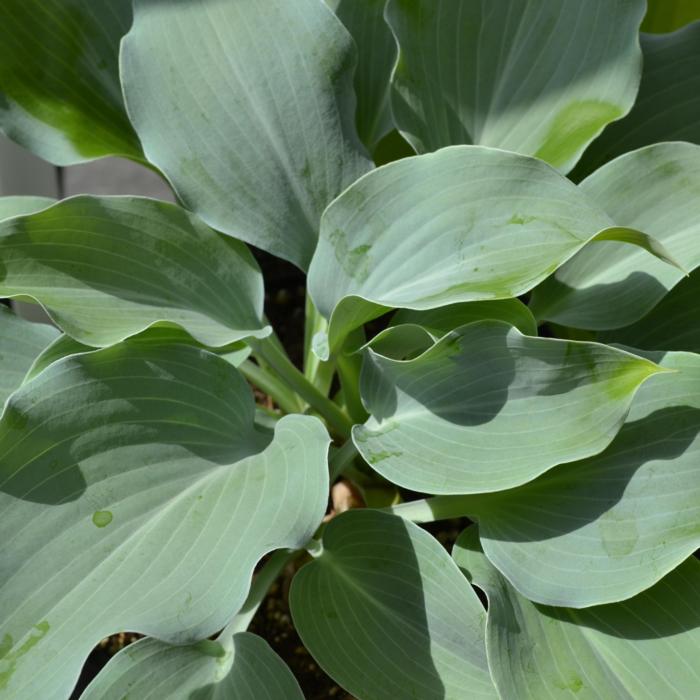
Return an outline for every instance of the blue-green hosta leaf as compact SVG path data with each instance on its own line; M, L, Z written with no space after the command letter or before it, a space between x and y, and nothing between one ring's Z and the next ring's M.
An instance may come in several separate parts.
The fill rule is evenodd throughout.
M366 424L353 427L353 440L364 459L386 479L414 491L439 494L479 493L502 490L528 482L553 466L598 453L610 443L624 421L634 394L642 382L660 369L646 360L601 344L528 337L503 322L475 322L452 331L416 359L405 361L390 359L368 349L361 378L361 395L370 417Z
M0 689L7 700L66 698L90 649L103 637L121 630L135 630L171 643L194 643L220 629L243 604L256 562L271 549L302 546L314 532L325 511L328 485L327 464L328 435L318 419L292 415L279 420L273 432L254 429L254 402L245 381L229 363L205 351L184 345L154 346L128 341L96 352L71 356L53 364L11 396L0 423L0 511L5 535L0 543L0 639L5 653L0 663Z
M486 559L479 546L476 528L472 526L460 536L453 551L453 558L470 580L489 595L489 612L486 627L486 643L492 677L502 700L532 700L573 697L583 700L617 699L622 700L657 700L662 697L683 700L694 697L700 684L700 672L694 661L700 654L700 562L692 556L651 588L624 602L580 610L535 605L519 594Z
M537 336L537 323L532 313L526 305L517 299L505 299L492 301L459 303L426 310L400 309L392 317L390 325L413 324L423 327L434 337L438 338L460 326L480 320L499 320L514 326L525 335Z
M394 700L398 698L433 700L448 698L497 698L489 675L484 642L485 612L474 592L438 541L414 524L392 515L364 509L349 511L332 520L324 531L322 554L298 572L292 582L290 604L295 625L305 645L324 670L348 691L361 700Z
M538 159L478 146L457 146L391 163L363 176L334 201L324 213L321 223L321 236L309 272L309 290L317 308L330 322L327 341L315 345L320 357L337 352L349 330L393 307L425 310L460 302L513 298L531 289L591 240L611 237L631 241L664 256L642 233L620 229L602 209L594 205L575 185Z
M221 346L249 336L262 337L270 331L262 324L263 284L260 270L244 244L215 232L176 205L144 198L81 196L65 200L41 212L0 222L0 260L4 272L0 285L0 295L11 297L28 296L40 302L58 325L75 339L89 345L102 346L117 342L162 320L178 324L206 345Z
M397 49L394 38L383 16L386 0L327 0L328 4L350 32L358 47L358 63L355 73L354 83L357 100L356 120L359 137L371 152L377 144L394 127L389 100L389 85L390 75L396 61Z
M0 220L17 216L34 213L50 206L56 201L48 197L26 196L8 196L6 197L0 197Z
M659 374L646 381L635 398L626 423L609 447L600 455L552 470L530 484L477 503L481 540L488 557L525 597L549 605L583 607L627 599L652 585L696 550L700 542L700 356L688 353L668 353L659 364L676 372Z
M401 52L393 78L392 104L395 122L419 152L432 151L445 146L464 143L481 144L537 156L565 172L574 165L585 148L608 123L625 115L634 104L640 77L642 60L637 32L645 10L644 0L520 0L389 0L386 16L397 38Z
M700 20L700 4L695 0L647 0L648 7L647 12L641 27L642 31L660 33L672 32L695 20Z
M129 113L149 160L163 170L186 206L213 227L306 268L316 245L320 217L328 202L371 166L358 139L354 122L355 102L352 83L356 52L350 35L322 0L235 0L193 0L186 2L156 2L135 0L134 25L122 44L122 78Z
M645 316L637 322L624 328L598 333L601 342L616 343L645 350L685 351L700 353L700 287L700 269L696 269L689 277L685 278L675 287Z
M130 26L132 17L131 3L123 0L3 0L0 10L0 129L9 137L45 159L59 165L69 165L109 155L121 155L137 159L143 159L140 145L125 112L119 78L118 63L119 42Z
M600 205L618 225L642 231L654 237L689 273L700 264L700 146L686 143L663 143L650 146L619 157L589 176L580 186L591 200ZM612 241L604 241L584 249L534 291L530 307L538 318L578 328L601 330L623 327L637 321L652 309L684 276L683 272L631 247Z
M234 635L230 643L224 645L208 640L198 644L183 646L169 645L152 638L143 639L125 648L112 658L81 696L81 700L124 700L132 697L137 700L303 700L303 696L296 680L286 665L262 638L247 632L241 632Z
M598 139L585 152L573 175L577 180L603 165L614 157L641 147L664 141L683 141L700 143L700 22L667 35L643 34L640 39L644 56L644 68L638 97L629 115L615 124L609 125ZM693 1L700 12L700 3Z
M36 358L58 337L59 333L54 327L44 324L32 323L18 317L11 311L4 306L0 306L0 407L4 404L9 395L22 384L26 375Z

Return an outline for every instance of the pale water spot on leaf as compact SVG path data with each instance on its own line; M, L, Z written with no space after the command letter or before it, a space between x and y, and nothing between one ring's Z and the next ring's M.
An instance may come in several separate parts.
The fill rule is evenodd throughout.
M591 140L595 137L602 128L612 121L622 116L622 111L619 106L608 102L593 100L579 100L569 104L556 115L552 122L542 145L534 155L556 167L566 164L581 149Z
M601 537L603 547L607 554L614 558L623 557L631 553L634 549L639 537L637 527L634 520L618 513L613 509L604 515L599 522L599 530Z
M97 511L92 515L92 520L95 526L99 528L105 527L111 523L113 518L113 514L109 511Z

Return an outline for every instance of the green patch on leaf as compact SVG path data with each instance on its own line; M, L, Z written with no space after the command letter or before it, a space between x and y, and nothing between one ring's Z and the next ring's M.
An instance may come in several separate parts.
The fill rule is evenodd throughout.
M610 122L622 116L622 111L618 105L595 100L582 100L573 102L558 113L552 122L543 144L534 155L557 167L566 163L603 129Z
M111 523L113 519L113 514L109 511L96 511L92 516L92 521L96 527L101 528L105 527Z

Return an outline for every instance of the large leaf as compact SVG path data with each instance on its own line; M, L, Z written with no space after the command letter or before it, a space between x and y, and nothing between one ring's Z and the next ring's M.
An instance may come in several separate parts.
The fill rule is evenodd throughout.
M400 46L399 61L393 77L392 107L397 125L420 153L462 143L481 144L537 156L565 172L574 165L585 148L608 123L625 115L634 103L641 71L641 56L637 32L645 10L644 0L520 0L389 0L386 15Z
M700 353L700 287L700 270L696 269L689 277L685 278L675 287L645 316L637 322L624 328L599 333L599 339L606 343L620 343L624 345L646 350L686 351Z
M299 548L313 533L325 511L328 485L326 457L329 439L320 421L308 416L287 416L276 424L274 433L254 428L254 400L244 380L229 363L205 351L182 345L161 346L130 341L94 352L72 356L55 363L11 396L0 424L0 510L5 536L0 544L0 608L4 611L0 632L4 654L0 667L2 698L66 698L76 679L83 661L98 640L123 629L142 632L171 643L192 643L211 635L239 610L248 590L254 566L263 554L278 547Z
M485 612L474 592L437 540L416 525L395 516L365 509L349 511L332 520L324 532L322 553L298 572L292 582L290 601L294 623L305 645L328 674L360 700L394 700L401 697L428 700L450 698L497 698L489 674L484 643Z
M641 147L664 141L684 141L700 143L700 21L674 33L660 36L643 34L640 39L644 57L644 68L638 96L633 108L628 116L616 123L608 126L600 137L587 149L573 175L577 179L603 165L614 157ZM700 11L700 2L695 5Z
M648 7L647 12L641 27L642 31L660 33L671 32L689 23L700 19L700 4L695 0L647 0Z
M0 6L0 129L9 137L45 159L59 165L68 165L112 154L141 159L141 147L125 113L119 79L118 62L119 42L132 23L131 3L126 0L4 0Z
M700 672L694 661L700 654L700 562L692 556L652 588L625 602L592 608L582 611L536 605L524 598L493 568L480 550L476 529L472 526L460 536L453 551L453 558L470 580L486 592L489 599L489 611L486 629L486 643L490 669L501 698L507 700L575 697L584 700L611 698L618 700L657 700L661 698L685 699L694 697L700 684Z
M397 50L395 40L383 17L386 0L327 0L329 5L350 32L358 47L358 64L355 72L354 83L357 100L357 110L356 119L359 136L369 150L373 150L377 143L394 127L389 100L389 79L396 60Z
M309 291L318 310L331 322L327 344L316 343L320 357L336 352L349 330L393 307L431 309L453 303L511 298L528 291L594 238L618 237L654 249L654 244L639 233L616 228L611 218L589 200L576 186L540 160L485 147L455 146L430 154L403 159L374 170L352 185L327 208L321 221L321 237L309 271Z
M627 599L652 585L696 550L700 542L700 356L688 353L669 353L660 361L663 367L677 371L655 375L639 389L626 423L610 446L598 456L557 468L525 486L482 501L473 506L478 513L482 542L487 556L526 598L546 604L583 607Z
M188 2L155 2L136 0L134 25L122 45L122 77L128 109L149 160L164 171L185 205L213 227L307 268L316 243L320 216L328 202L371 166L357 137L354 123L355 103L352 82L356 54L351 37L322 0L236 0L192 0Z
M24 378L35 360L44 350L48 345L58 337L59 332L51 326L44 324L32 323L17 317L14 313L4 306L0 306L0 407L4 404L9 395L23 383Z
M618 225L642 231L656 238L690 273L700 262L700 146L686 143L664 143L647 147L622 156L604 166L581 183L580 188L605 210ZM598 330L623 327L637 321L654 307L684 276L683 272L635 249L613 241L605 241L585 248L534 292L531 307L537 317L569 326Z
M592 343L528 337L503 322L475 322L449 333L418 358L408 361L393 360L368 350L361 378L362 399L371 416L365 424L354 426L352 436L361 455L380 474L396 484L418 492L451 494L499 491L531 480L551 467L597 453L610 443L623 423L635 392L643 381L659 370L653 363L607 346Z
M7 219L0 223L0 261L3 267L0 295L11 297L28 296L40 302L59 326L78 341L94 346L108 345L140 331L161 320L179 324L204 344L219 346L250 336L261 337L269 332L262 322L263 284L259 268L244 244L215 232L176 205L144 198L82 196L66 200L34 215Z
M297 682L285 664L263 639L250 633L240 631L225 645L207 640L199 644L184 646L174 646L149 638L140 640L119 652L106 666L81 696L81 700L124 700L132 697L138 700L278 700L304 700Z

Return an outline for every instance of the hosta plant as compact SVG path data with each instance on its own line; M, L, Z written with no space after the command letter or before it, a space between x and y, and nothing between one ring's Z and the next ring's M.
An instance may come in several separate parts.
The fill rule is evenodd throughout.
M700 26L695 2L684 0L504 0L124 0L4 0L0 8L0 127L7 136L60 167L117 154L160 173L172 186L177 205L143 197L77 196L58 202L36 197L0 198L0 296L41 305L57 328L26 322L5 306L0 316L0 485L0 697L9 700L69 698L86 658L100 639L125 630L145 636L113 657L82 694L83 700L218 698L292 700L303 695L284 659L247 628L282 569L295 571L288 596L293 622L305 646L328 675L359 700L603 698L692 700L700 691L700 468L700 70ZM303 362L294 363L264 313L264 280L249 245L285 259L307 274ZM465 529L450 552L421 524L456 517ZM329 505L329 491L336 482L353 492L352 509ZM274 402L256 406L251 384Z

